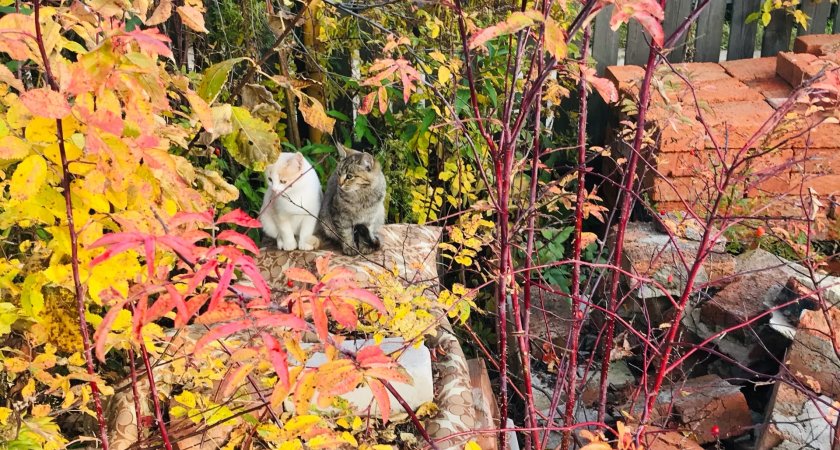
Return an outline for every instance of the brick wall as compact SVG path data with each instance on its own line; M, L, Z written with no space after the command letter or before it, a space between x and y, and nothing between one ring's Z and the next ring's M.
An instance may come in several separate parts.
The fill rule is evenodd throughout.
M739 165L734 193L738 201L731 212L777 217L804 217L801 193L814 189L826 207L820 212L827 227L820 230L821 237L837 238L840 232L833 214L834 196L840 197L840 124L822 123L814 127L816 119L789 121L772 133L763 132L760 140L753 138L802 80L813 76L826 67L834 67L840 47L840 35L811 35L798 38L795 44L795 53L781 53L775 57L712 63L690 63L673 65L682 77L664 65L656 74L648 117L653 141L644 155L651 164L642 164L639 172L646 197L658 211L687 210L686 205L698 205L713 198L720 183L721 166L749 156L748 161ZM606 75L617 87L623 98L637 98L644 70L635 66L613 66L607 68ZM614 139L613 159L628 158L630 146L627 139ZM632 115L621 113L620 120L633 119ZM698 105L705 124L698 119ZM813 128L809 133L799 135L809 128ZM800 111L808 105L796 106Z

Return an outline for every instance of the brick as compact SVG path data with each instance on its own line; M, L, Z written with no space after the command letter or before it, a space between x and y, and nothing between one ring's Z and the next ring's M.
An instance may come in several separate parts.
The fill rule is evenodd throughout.
M819 310L803 310L793 343L789 349L786 358L787 365L791 374L818 394L824 394L833 398L840 398L840 362L836 349L840 347L840 335L835 333L832 340L832 330L837 331L840 327L840 308L829 308L826 312Z
M793 137L783 145L788 148L830 149L837 149L840 144L837 137L840 137L840 124L832 123L822 123L812 126L807 123L815 119L808 118L803 120L805 123L790 124L791 131L785 134ZM809 127L812 127L809 132L800 136L795 136L801 133Z
M808 53L796 53L780 52L777 56L777 73L784 79L793 86L799 86L804 79L813 77L823 69L837 65L828 59L823 59Z
M793 49L794 53L806 53L821 56L836 50L839 45L840 47L840 35L820 34L810 35L798 36L794 43Z
M741 149L755 133L760 130L764 123L773 115L774 111L767 102L762 100L758 101L725 103L716 105L711 108L711 113L705 115L705 119L718 146L724 149ZM711 138L707 137L705 147L714 148ZM758 144L762 141L758 140L754 143Z
M656 202L674 202L683 201L690 202L699 199L706 202L715 191L711 180L698 177L675 177L666 179L659 177L654 177L649 193L652 200Z
M653 412L654 420L665 419L669 412L678 423L692 432L693 436L699 444L715 442L718 438L712 434L712 426L719 427L719 439L728 439L745 434L753 426L750 412L746 400L739 387L731 384L716 375L706 375L663 387L657 397ZM641 406L634 406L633 412L638 413Z
M742 324L766 312L770 307L769 302L773 300L783 288L785 277L779 277L778 270L745 275L734 281L726 286L709 300L703 303L701 307L701 320L705 323L723 328L727 328ZM766 315L760 320L755 322L750 328L756 327L761 324L769 321L770 316Z
M705 82L731 78L731 75L727 73L720 64L707 62L701 63L685 63L673 64L673 68L692 82ZM678 81L682 81L680 77L672 72L669 67L663 66L662 70L666 72L662 76L663 80Z
M641 66L626 65L624 66L610 66L606 68L605 77L614 83L619 92L625 94L634 90L644 77L645 70Z
M573 322L569 301L560 295L549 292L532 285L531 290L531 318L529 330L531 337L530 343L532 355L539 360L543 358L547 349L551 349L556 355L562 355L566 350L567 341Z
M646 426L644 435L641 438L641 444L648 450L702 450L703 448L695 441L688 437L683 433L677 430L664 429L653 426ZM636 427L628 427L633 431Z
M792 93L793 89L791 85L776 74L772 78L752 80L754 81L745 82L749 87L763 95L767 99L778 99L787 98ZM750 60L741 60L745 62Z
M652 224L634 222L627 225L625 237L625 249L622 262L622 267L625 271L664 282L671 277L673 283L679 283L686 278L687 270L681 259L679 253L683 256L689 266L693 263L692 257L697 254L699 243L682 239L671 240L667 234L656 232ZM720 241L715 243L709 256L705 259L697 276L697 283L719 280L731 276L735 269L735 259L724 251L724 242ZM623 277L626 286L635 286L635 283ZM610 239L614 238L611 232Z
M825 396L815 399L783 382L777 382L768 405L767 418L754 450L793 449L830 449L832 444L832 430L837 421L837 410L840 404Z
M763 57L765 58L746 59L722 62L720 65L728 74L737 79L748 84L755 81L773 79L776 75L776 57Z

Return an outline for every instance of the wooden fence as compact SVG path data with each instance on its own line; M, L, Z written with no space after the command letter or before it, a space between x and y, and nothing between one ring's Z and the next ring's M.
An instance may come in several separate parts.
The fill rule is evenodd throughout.
M723 59L728 60L747 59L759 56L771 56L790 49L794 33L803 34L839 33L840 26L834 25L831 31L828 23L837 24L840 8L828 0L803 0L800 9L810 18L807 30L795 29L792 16L782 11L774 12L770 24L763 28L761 43L756 43L759 27L757 22L746 23L747 16L761 8L762 0L712 0L699 17L691 32L678 43L668 57L671 62L693 61L698 62L717 62ZM621 64L643 65L647 59L648 51L648 39L638 22L632 21L627 28L626 48L620 50L618 34L610 29L609 22L613 7L601 12L596 20L593 36L593 56L597 61L600 74L606 66ZM667 37L691 12L699 0L668 0L665 12L664 29ZM723 47L724 24L728 24L729 36Z

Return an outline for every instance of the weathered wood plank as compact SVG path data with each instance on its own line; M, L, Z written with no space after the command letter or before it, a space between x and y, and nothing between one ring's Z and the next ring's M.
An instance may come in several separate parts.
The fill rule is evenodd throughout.
M832 34L836 34L840 33L840 5L834 5L832 9L833 11L832 15L833 19Z
M649 37L645 35L644 31L637 21L631 20L628 25L626 52L625 55L625 64L630 65L645 65L649 54Z
M676 31L678 27L682 24L692 11L693 0L672 0L667 2L665 10L665 17L663 27L666 38ZM683 62L685 60L686 48L686 34L682 34L684 35L676 42L668 55L668 60L673 63Z
M761 57L773 56L782 51L789 51L793 27L793 17L783 10L776 10L771 13L771 22L765 27L762 41L761 52Z
M757 28L757 22L746 24L746 19L751 13L759 10L761 0L735 0L732 5L732 22L730 30L729 44L727 54L727 60L733 60L753 58L755 47L755 39Z
M803 0L800 10L810 17L808 28L803 30L801 27L798 27L798 34L806 35L809 34L822 34L826 32L828 20L831 10L831 2L824 0L818 2L814 0Z
M592 39L592 54L597 63L597 73L602 76L607 66L616 65L618 60L618 34L610 28L609 22L615 5L609 5L599 12L595 19L594 29Z
M694 60L698 62L719 62L726 8L726 0L711 0L698 18L696 30L696 36Z

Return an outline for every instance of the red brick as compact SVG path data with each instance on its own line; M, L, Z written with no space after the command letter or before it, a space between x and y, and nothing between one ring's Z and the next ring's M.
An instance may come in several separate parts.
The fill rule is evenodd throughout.
M840 398L840 378L837 374L840 370L840 360L835 349L840 348L840 334L835 333L832 343L832 330L840 330L840 308L829 308L827 312L820 311L804 310L799 322L793 344L790 348L785 359L791 374L819 394L823 393L833 398Z
M623 66L610 66L606 68L605 75L606 78L613 82L617 89L622 93L626 93L631 92L644 77L645 70L641 66L628 65Z
M703 63L687 63L673 64L673 68L692 82L702 82L726 79L731 77L720 64L705 62ZM683 81L680 77L672 72L670 67L662 66L663 73L662 80Z
M760 315L770 308L763 303L762 294L772 290L780 290L786 282L784 278L779 277L778 273L759 272L759 273L745 275L727 285L712 298L701 306L701 317L704 323L725 328L744 323ZM769 314L758 321L765 324L769 319Z
M764 79L757 79L752 81L746 82L748 86L763 95L767 99L772 99L787 98L792 93L793 89L790 84L780 77L775 74L772 78Z
M705 119L710 128L718 146L723 149L741 149L748 141L775 112L764 99L760 101L724 103L713 106L711 114L705 114ZM707 137L705 147L713 148L711 139ZM755 144L760 144L759 139Z
M793 49L794 53L806 53L821 56L836 50L837 47L840 46L840 35L820 34L810 35L798 36L795 41Z
M799 86L803 79L803 67L817 60L816 56L809 54L797 54L786 52L780 52L777 56L777 74L786 81L793 86Z
M644 435L641 438L641 444L648 450L702 450L703 448L695 441L686 436L681 431L664 429L653 426L646 426ZM635 427L629 426L630 430L635 430Z
M733 77L743 82L748 83L760 80L773 79L776 75L776 57L765 57L763 58L748 59L729 61L720 63L727 73Z
M837 149L840 145L840 124L832 123L822 123L813 127L808 133L802 134L809 126L806 122L801 124L792 124L790 134L793 135L802 135L793 138L785 144L786 147L793 148L826 149Z
M670 178L666 180L657 176L653 181L652 188L650 192L651 199L656 202L677 202L682 201L691 202L699 198L702 203L707 200L713 192L715 192L710 180L706 180L696 177L680 177Z

